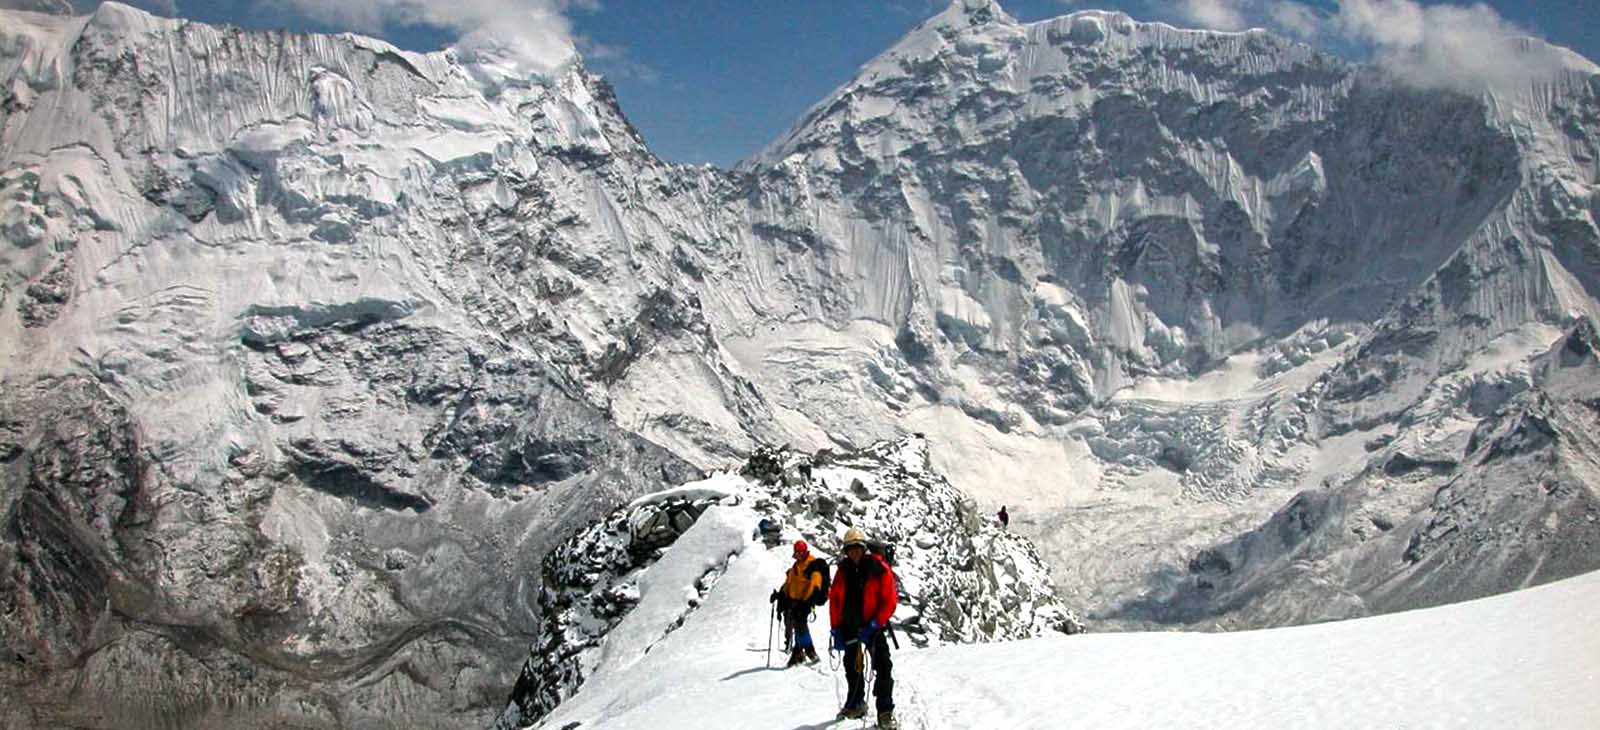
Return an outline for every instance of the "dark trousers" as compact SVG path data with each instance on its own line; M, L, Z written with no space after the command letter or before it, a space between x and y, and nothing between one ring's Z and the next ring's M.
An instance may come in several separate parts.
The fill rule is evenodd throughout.
M797 650L812 649L814 645L809 629L808 620L812 607L805 603L797 603L786 606L783 610L785 629L785 648L791 651Z
M893 690L892 665L887 638L880 630L873 638L869 647L871 666L876 678L873 686L876 708L879 712L892 710L894 706L892 695ZM846 645L844 660L848 689L846 707L864 706L865 676L862 646L861 642L852 642Z

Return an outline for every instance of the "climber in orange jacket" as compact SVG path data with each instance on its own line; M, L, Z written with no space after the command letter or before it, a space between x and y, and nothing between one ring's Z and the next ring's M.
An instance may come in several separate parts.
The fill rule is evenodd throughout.
M885 633L898 602L895 577L890 566L878 555L867 552L867 536L862 529L851 527L844 536L845 559L841 560L829 594L832 647L843 652L847 678L848 692L844 707L839 712L840 719L865 716L865 679L863 649L870 655L875 679L873 690L880 728L894 728L892 662Z
M817 662L819 658L815 651L809 628L810 611L825 602L829 594L826 560L810 554L808 545L803 539L794 543L792 556L795 561L786 573L784 586L772 593L771 600L776 602L784 620L786 645L791 652L787 666L794 666L804 661Z

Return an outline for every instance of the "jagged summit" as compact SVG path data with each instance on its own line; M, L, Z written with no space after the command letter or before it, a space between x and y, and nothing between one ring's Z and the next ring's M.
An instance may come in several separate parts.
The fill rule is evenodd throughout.
M934 28L945 27L958 29L987 25L992 23L1007 24L1016 24L1016 20L1009 15L996 0L952 0L947 9L924 23L921 28Z
M1021 95L1075 77L1080 106L1127 86L1111 80L1140 64L1143 53L1166 59L1171 72L1136 80L1161 86L1205 86L1214 74L1195 74L1181 60L1194 59L1213 69L1230 68L1246 75L1284 74L1293 75L1340 73L1344 62L1308 46L1261 30L1238 32L1180 29L1167 24L1138 22L1123 12L1087 10L1026 24L1019 23L993 3L968 4L960 0L919 26L886 51L862 66L853 78L811 109L789 132L742 164L741 169L778 164L799 148L819 143L807 131L834 128L830 117L842 109L864 109L860 124L895 113L895 104L915 90L920 104L960 106L966 98L980 94ZM944 88L942 95L929 94L930 85Z

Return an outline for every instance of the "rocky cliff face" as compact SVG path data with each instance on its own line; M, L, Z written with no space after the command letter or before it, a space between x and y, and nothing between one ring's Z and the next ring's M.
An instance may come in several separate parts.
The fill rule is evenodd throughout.
M358 36L255 34L154 17L111 3L87 18L6 12L0 33L0 568L6 711L31 726L238 725L488 724L544 621L538 597L542 560L566 535L631 497L741 462L762 443L851 450L910 432L928 433L934 466L986 510L1010 503L1018 532L1036 540L1066 602L1102 624L1258 624L1352 615L1445 600L1591 568L1593 484L1581 447L1589 385L1550 386L1532 374L1596 315L1600 268L1600 75L1580 58L1525 86L1473 95L1417 89L1265 34L1185 31L1094 11L1023 25L992 3L959 0L874 61L767 150L733 172L665 165L646 150L605 84L575 61L531 79L480 53L413 54ZM1460 537L1506 513L1517 526L1491 559L1460 560ZM1548 510L1516 491L1548 467Z

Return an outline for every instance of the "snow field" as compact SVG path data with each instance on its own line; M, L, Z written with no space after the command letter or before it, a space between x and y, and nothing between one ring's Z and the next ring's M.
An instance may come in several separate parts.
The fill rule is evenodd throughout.
M1600 713L1600 616L1592 608L1600 598L1600 572L1545 586L1457 605L1343 622L1230 634L1158 633L1088 635L896 651L897 714L906 728L1404 728L1592 728ZM843 672L822 664L782 670L781 629L773 626L767 597L787 566L787 543L767 551L748 534L757 514L745 507L713 507L652 570L640 606L611 633L588 683L535 727L673 730L857 727L861 721L832 722L844 691ZM684 615L695 578L729 555L726 569L696 609ZM822 608L812 622L813 636L825 647L828 620ZM769 668L766 651L770 635L773 648Z

